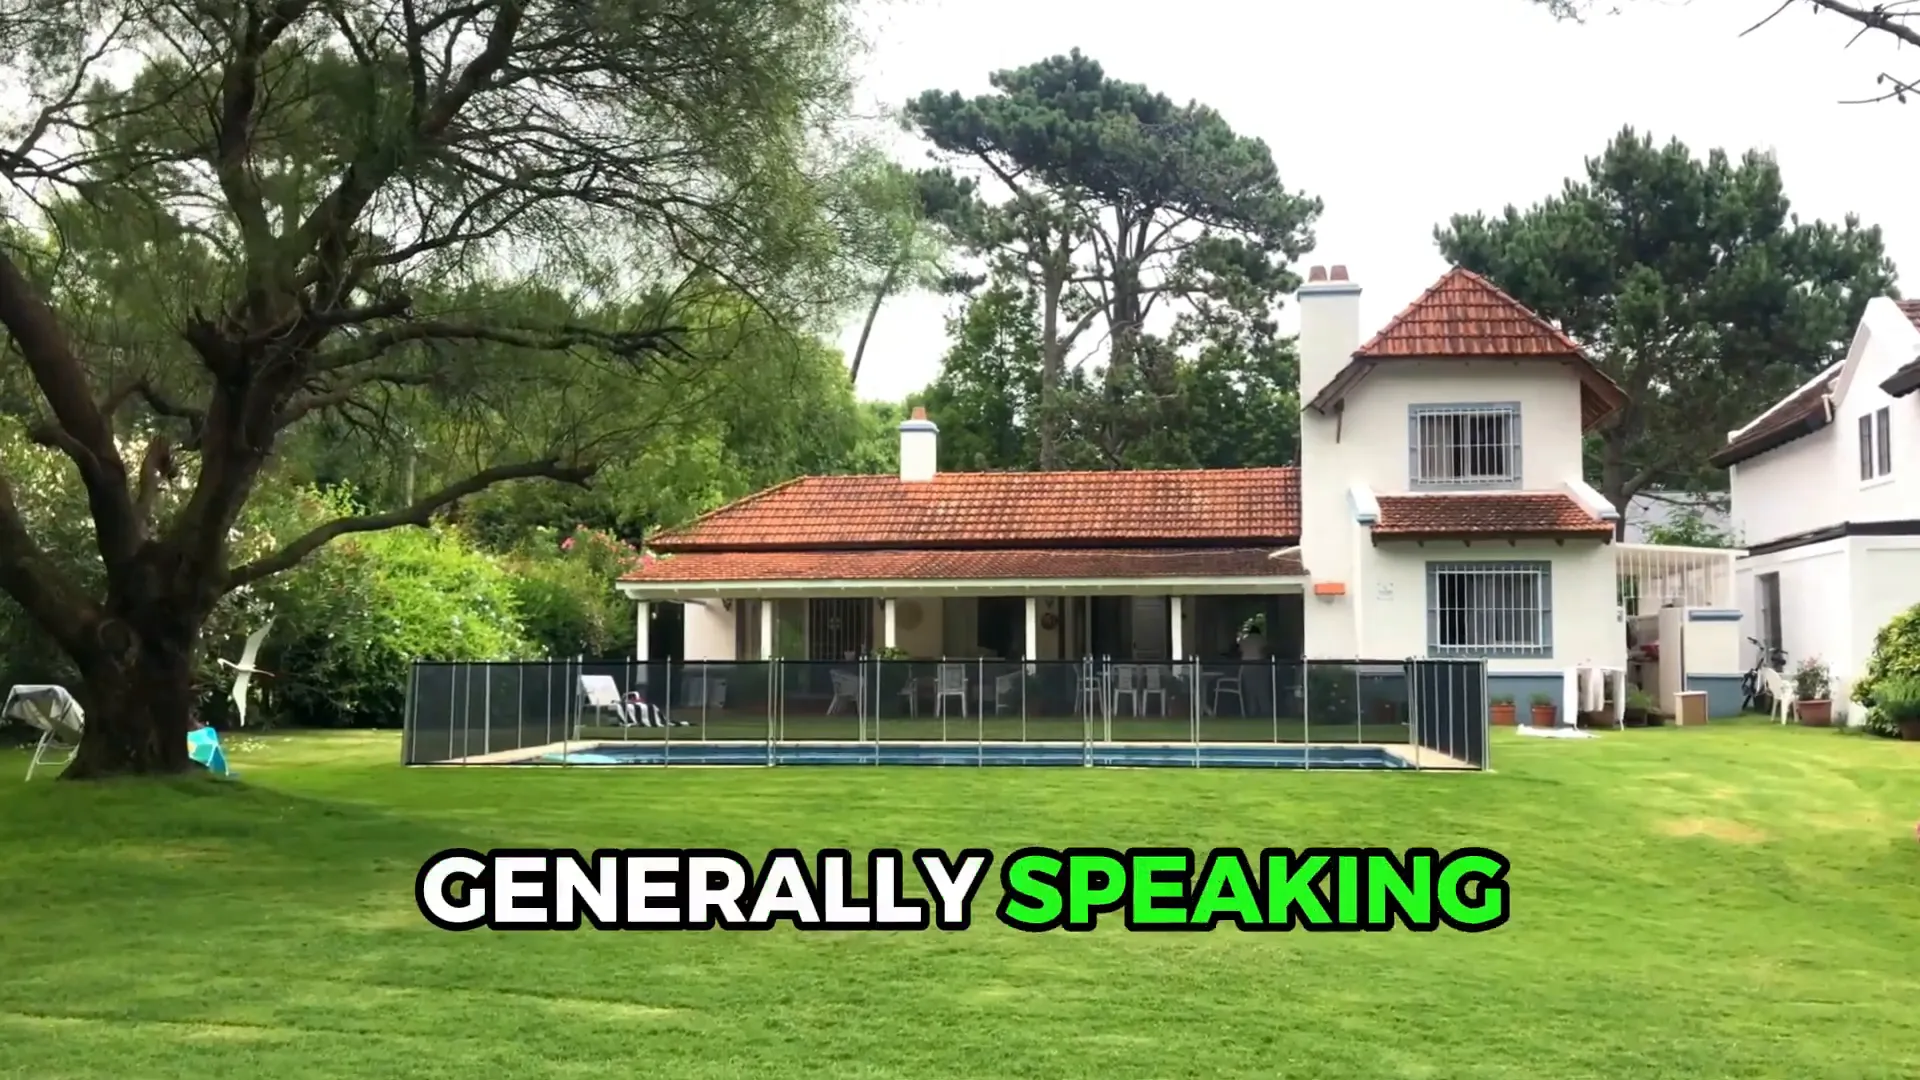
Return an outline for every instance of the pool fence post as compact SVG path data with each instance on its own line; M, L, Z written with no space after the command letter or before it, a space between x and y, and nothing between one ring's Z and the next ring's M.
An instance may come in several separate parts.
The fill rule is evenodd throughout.
M1423 728L1425 724L1424 691L1424 678L1421 660L1414 658L1407 663L1407 677L1411 719L1410 730L1412 737L1414 756L1414 766L1417 771L1424 769L1423 754Z
M984 677L984 658L976 658L977 669L976 674L976 713L978 720L976 743L976 766L984 765L984 727L987 684Z
M1361 664L1357 663L1352 667L1354 696L1353 700L1356 744L1366 745L1368 741L1364 736L1364 701L1362 691Z
M491 678L493 666L490 662L483 662L484 683L483 692L483 715L485 726L483 730L483 754L490 754L490 736L492 727L491 704Z
M406 699L403 714L403 724L401 746L401 762L403 766L411 764L412 748L417 710L416 692L417 692L419 667L417 657L410 665Z
M1277 657L1275 670L1275 684L1271 698L1272 743L1277 747L1280 743L1279 732L1279 712L1277 688ZM1302 663L1303 685L1304 687L1305 669L1306 662L1303 656Z
M1192 743L1193 757L1193 764L1196 769L1201 767L1200 736L1200 728L1196 717L1190 717L1190 735Z
M1099 703L1086 701L1089 691L1104 698L1104 693L1094 681L1093 657L1089 655L1082 660L1081 687L1081 697L1083 701L1083 766L1091 768L1093 763L1091 751L1094 716L1094 709Z
M516 715L516 728L515 741L517 749L525 749L524 720L524 681L525 661L517 661L515 664L516 680L515 709Z
M1302 659L1302 721L1303 725L1302 754L1303 768L1310 771L1313 745L1311 735L1311 686L1312 660ZM1276 730L1277 728L1277 708L1276 710Z
M1491 729L1489 699L1490 685L1488 678L1488 663L1483 659L1478 665L1479 677L1478 720L1481 729L1480 760L1477 764L1482 772L1491 769Z

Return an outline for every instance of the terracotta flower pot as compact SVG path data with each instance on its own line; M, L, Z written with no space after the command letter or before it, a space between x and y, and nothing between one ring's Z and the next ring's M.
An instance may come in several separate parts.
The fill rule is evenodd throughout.
M1536 705L1531 707L1530 717L1532 726L1536 728L1551 728L1556 726L1557 716L1557 710L1555 706L1549 705Z
M1801 723L1807 726L1826 727L1831 725L1832 705L1831 700L1802 700L1797 703L1796 711Z
M1490 715L1491 723L1496 726L1516 726L1516 706L1510 702L1503 704L1494 704L1490 706Z
M1920 719L1899 721L1900 738L1905 741L1920 741Z

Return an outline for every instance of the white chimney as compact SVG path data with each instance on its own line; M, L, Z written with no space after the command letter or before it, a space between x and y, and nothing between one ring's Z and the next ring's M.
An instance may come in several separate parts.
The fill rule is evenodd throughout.
M1313 266L1296 296L1300 311L1300 327L1298 343L1301 404L1305 405L1350 362L1352 354L1361 344L1359 311L1360 287L1350 280L1345 266L1335 265L1330 270L1321 266Z
M938 427L929 420L924 407L914 407L910 419L899 424L900 440L899 464L901 480L905 482L922 482L932 480L936 473Z

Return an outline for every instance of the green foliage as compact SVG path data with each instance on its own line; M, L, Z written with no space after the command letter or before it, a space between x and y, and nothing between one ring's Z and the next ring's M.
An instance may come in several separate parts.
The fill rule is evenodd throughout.
M1649 525L1645 530L1646 543L1671 546L1724 549L1738 547L1737 540L1733 534L1710 523L1699 508L1688 507L1678 510L1666 521Z
M1873 712L1890 725L1897 725L1904 722L1920 721L1920 678L1897 678L1885 681L1876 690Z
M1530 705L1534 708L1545 708L1552 707L1555 703L1552 696L1544 693L1536 693L1530 696Z
M581 526L555 544L547 530L508 562L514 574L513 587L523 629L535 652L548 656L608 656L633 642L632 605L617 594L613 583L640 560L639 550L608 533Z
M1050 411L1054 417L1054 465L1066 468L1220 468L1292 464L1298 457L1297 365L1290 344L1271 337L1230 339L1224 334L1194 337L1188 354L1168 359L1175 383L1168 394L1150 393L1138 369L1110 379L1104 366L1066 371L1055 387L1051 406L1043 404L1044 369L1036 303L1033 292L999 282L969 300L959 316L949 322L950 345L939 374L920 400L941 428L941 468L953 470L1019 470L1042 466L1040 418ZM1145 431L1132 428L1133 421L1149 412L1156 419ZM1170 347L1155 340L1142 346L1156 350Z
M1877 631L1864 676L1852 688L1851 697L1868 707L1870 725L1877 719L1885 721L1881 706L1882 694L1897 695L1895 685L1906 686L1920 680L1920 604L1894 617Z
M1443 256L1488 278L1569 333L1632 400L1593 441L1591 464L1603 493L1619 507L1651 485L1691 490L1719 486L1724 478L1704 466L1732 430L1842 355L1867 301L1892 289L1895 269L1885 257L1880 230L1848 217L1840 225L1800 221L1792 212L1774 159L1752 152L1735 162L1721 149L1699 158L1677 140L1662 145L1628 127L1561 192L1524 210L1509 205L1500 215L1457 215L1434 233Z
M277 721L303 726L397 726L402 716L410 666L415 659L455 661L503 660L526 655L530 646L521 632L514 577L502 562L475 548L457 529L441 527L374 533L343 540L312 561L278 595L276 633L287 634L274 653L274 713Z

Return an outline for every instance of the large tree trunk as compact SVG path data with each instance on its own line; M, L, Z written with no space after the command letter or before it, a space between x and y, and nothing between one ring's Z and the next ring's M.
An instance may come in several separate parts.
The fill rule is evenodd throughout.
M62 774L62 779L85 780L114 776L178 774L196 768L188 755L187 738L194 716L193 656L199 632L199 618L182 618L182 612L151 604L148 611L132 613L136 618L103 625L99 650L83 659L81 701L85 711L86 732L72 765Z

